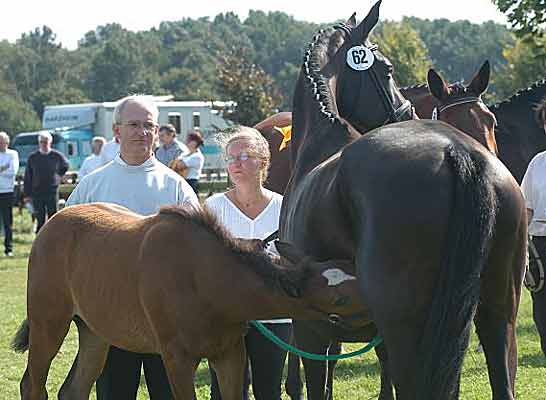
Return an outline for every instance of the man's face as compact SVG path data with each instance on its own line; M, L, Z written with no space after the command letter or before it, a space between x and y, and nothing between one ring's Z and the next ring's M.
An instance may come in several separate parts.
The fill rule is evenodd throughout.
M9 143L10 142L5 139L6 138L0 137L0 152L5 152L8 147Z
M161 131L159 134L159 138L162 144L165 145L170 145L174 140L174 136L176 136L172 133L167 131Z
M97 141L99 140L92 142L92 150L95 155L96 155L100 154L101 148L102 150L103 142L101 141Z
M158 127L157 123L154 119L153 114L142 105L134 102L128 102L125 106L121 114L121 123L113 126L114 133L119 140L120 146L120 153L123 158L127 157L134 158L147 158L152 154L153 146L158 134Z
M51 141L49 138L45 137L39 137L39 147L41 151L45 152L49 152L51 148Z

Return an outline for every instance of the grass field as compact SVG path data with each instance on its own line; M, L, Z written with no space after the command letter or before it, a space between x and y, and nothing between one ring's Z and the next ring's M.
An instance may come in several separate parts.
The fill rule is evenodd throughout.
M11 259L0 258L0 298L2 302L0 332L0 400L20 398L18 386L26 364L26 355L16 354L9 349L9 344L21 321L25 318L27 257L29 253L32 239L30 220L23 216L15 215L15 257ZM519 364L516 391L518 400L539 400L546 399L546 360L540 350L538 334L532 320L530 297L525 290L522 302L518 322ZM376 399L379 391L379 370L377 360L374 354L369 354L337 364L334 398L343 400L356 399ZM461 399L490 399L491 397L483 354L469 350L466 357L462 379L462 388ZM68 371L77 350L77 334L73 326L51 368L47 385L50 398L57 398L57 392ZM197 371L196 384L197 396L199 400L208 399L209 381L206 363L202 363ZM149 399L142 380L138 400ZM476 336L472 336L471 350L476 347ZM357 346L347 346L346 351L354 349ZM94 392L91 398L95 399Z

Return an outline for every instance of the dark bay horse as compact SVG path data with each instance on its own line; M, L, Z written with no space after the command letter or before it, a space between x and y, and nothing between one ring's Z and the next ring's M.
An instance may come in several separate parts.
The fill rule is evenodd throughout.
M320 263L298 257L299 265L288 269L275 265L264 253L248 243L233 239L209 213L173 207L162 209L157 215L142 217L120 206L96 203L65 208L46 224L34 241L29 261L27 296L27 317L15 337L13 347L19 351L29 350L27 368L21 382L21 397L25 400L43 400L47 398L45 385L49 368L67 333L72 319L76 322L79 333L79 348L77 356L59 394L59 399L88 399L92 385L103 367L110 344L133 352L161 353L175 399L194 399L194 373L201 358L208 358L218 375L222 397L231 400L241 400L245 354L243 338L248 320L291 316L301 318L327 318L329 313L354 313L362 308L355 278L343 272L354 268L349 260ZM289 245L281 243L278 248L289 260L298 254ZM332 273L343 278L332 281Z
M371 336L377 330L384 339L388 355L388 367L399 399L457 399L461 365L474 315L479 337L484 346L494 399L513 399L517 359L515 324L525 263L526 227L524 203L516 181L493 154L473 139L444 123L436 121L411 121L395 123L376 129L386 123L406 120L411 117L407 104L391 78L392 66L366 38L378 19L379 2L358 26L348 22L318 33L306 53L295 91L291 150L294 162L282 209L280 234L282 239L293 243L306 254L320 260L333 258L354 259L363 299L375 324L368 332ZM317 332L313 324L295 320L294 325L299 346L299 331ZM309 399L321 399L323 394L308 392ZM318 352L312 346L303 350Z
M424 85L427 95L421 94L421 86L417 91L411 90L408 97L413 103L414 99L418 99L415 109L417 114L424 115L422 107L428 107L429 103L441 110L437 117L466 133L481 143L493 153L497 151L494 132L495 118L483 103L480 96L487 88L490 75L489 63L485 62L468 85L456 84L449 84L437 73L432 68L428 74L429 87ZM256 126L262 133L269 143L272 156L271 163L271 170L267 183L271 189L282 193L288 182L290 171L288 149L278 150L283 137L273 127L281 127L292 124L291 114L286 112L273 115ZM332 395L333 372L336 362L330 362L327 370L325 363L306 361L306 372L310 377L306 385L317 387L311 392L320 392L324 387L324 377L327 373L328 391ZM300 333L299 338L302 343L313 341L315 347L322 349L329 346L329 354L334 353L340 349L340 344L336 339L336 328L322 322L316 325L320 328L320 334L313 332L310 338L301 338L305 333ZM287 391L293 399L298 398L302 385L299 379L299 357L290 354L288 366ZM387 399L392 398L392 390L387 370L382 367L382 384L381 399ZM348 339L352 341L361 341L356 330ZM429 85L434 94L430 94ZM345 332L344 337L350 336ZM433 113L431 108L429 116Z

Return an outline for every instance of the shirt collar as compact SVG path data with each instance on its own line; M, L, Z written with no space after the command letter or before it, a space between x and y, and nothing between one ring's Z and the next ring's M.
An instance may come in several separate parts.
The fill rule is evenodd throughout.
M153 166L155 161L155 157L153 155L141 164L139 165L131 165L127 164L121 157L119 152L114 158L114 162L124 167L134 169L143 168Z

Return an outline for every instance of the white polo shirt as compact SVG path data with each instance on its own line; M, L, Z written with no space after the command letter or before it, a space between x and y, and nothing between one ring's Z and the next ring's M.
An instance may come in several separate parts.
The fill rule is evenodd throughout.
M537 236L546 236L546 152L541 152L534 157L529 164L521 185L526 204L526 208L534 210L532 220L528 230L530 235Z

